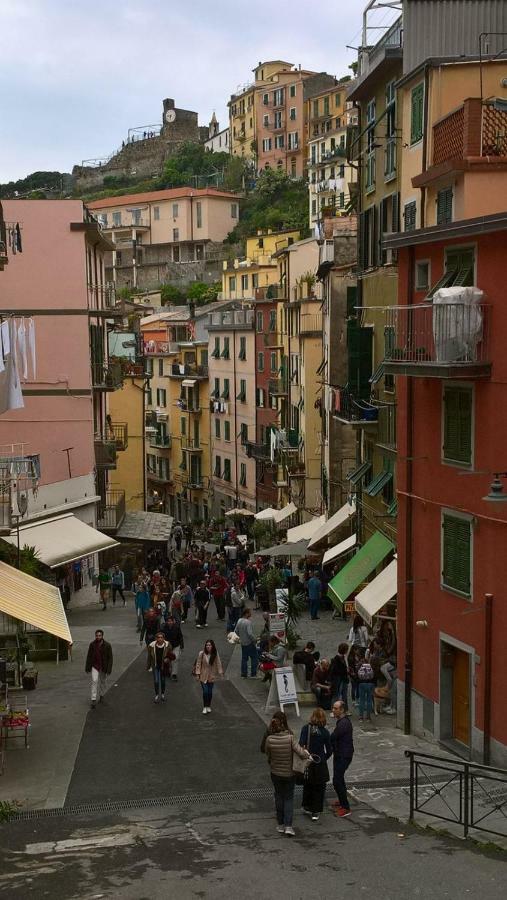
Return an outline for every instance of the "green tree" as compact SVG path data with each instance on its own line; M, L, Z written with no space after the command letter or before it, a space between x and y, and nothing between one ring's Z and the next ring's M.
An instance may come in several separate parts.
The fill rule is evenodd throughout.
M177 153L168 159L165 165L164 172L157 187L170 187L187 186L201 187L222 185L225 171L230 160L229 154L205 151L204 145L190 142L185 142L179 149Z
M282 171L271 169L264 169L257 179L254 189L247 196L241 205L241 215L239 223L228 236L229 242L244 242L247 236L253 234L258 230L265 230L270 228L274 231L285 229L298 229L303 237L308 233L308 199L307 186L302 179L294 180Z
M160 290L161 294L161 301L162 305L171 304L180 304L184 302L185 298L184 294L180 288L172 284L168 283L161 286Z

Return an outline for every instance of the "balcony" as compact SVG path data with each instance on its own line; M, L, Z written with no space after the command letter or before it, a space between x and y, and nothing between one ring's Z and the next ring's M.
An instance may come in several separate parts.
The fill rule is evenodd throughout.
M378 419L378 408L368 402L357 397L345 386L336 389L336 402L333 414L334 418L343 423L359 427L376 426Z
M108 440L114 441L117 451L126 451L128 444L128 428L127 423L108 423L107 430Z
M272 332L264 332L262 335L262 341L265 348L274 350L277 349L283 349L283 338L278 332L274 331Z
M123 383L122 365L118 362L107 365L103 363L92 362L92 385L94 390L109 391L114 391L121 387Z
M88 308L90 315L111 318L115 316L122 318L124 314L123 304L117 302L116 290L113 282L109 282L103 285L95 285L90 283L87 285L88 299Z
M203 448L200 442L186 436L182 436L181 441L181 446L183 451L191 452L196 453L202 453Z
M209 370L207 365L192 365L173 363L167 377L174 378L208 378Z
M209 331L234 330L250 330L254 324L254 310L250 309L244 310L237 310L217 312L210 314L208 326Z
M172 444L171 436L166 434L161 434L158 433L150 435L149 440L150 447L154 448L163 449L170 449Z
M151 340L147 341L144 341L143 347L145 356L161 356L176 353L179 349L179 344L174 341L166 341Z
M288 387L286 382L282 379L274 379L269 381L268 391L271 396L275 397L279 396L280 397L288 396Z
M409 306L392 307L385 310L387 327L388 343L385 349L384 370L387 374L449 379L462 377L469 378L490 377L492 364L489 343L490 307L482 303L459 303L445 304L433 302Z
M95 461L97 469L115 469L117 461L117 450L115 441L99 437L94 439Z
M316 313L302 314L300 320L300 335L322 335L322 312Z
M9 534L12 527L12 485L10 468L2 466L0 469L0 534Z
M376 438L376 443L386 449L395 451L397 446L396 429L396 404L382 404L378 403L378 428Z
M283 291L278 284L273 284L265 287L255 288L255 300L275 300L280 299L284 297Z
M148 480L161 484L168 484L172 483L172 479L169 470L165 471L161 469L157 470L147 467L147 474Z
M358 76L347 96L348 101L362 99L370 96L373 84L378 83L380 79L388 80L389 76L400 64L402 59L403 35L403 28L402 17L400 16L373 47L365 47L360 49Z
M245 445L246 453L248 457L260 461L269 461L271 458L271 449L269 443L247 441Z
M201 475L194 475L190 474L187 481L186 486L188 490L200 490L204 489L204 481Z
M423 187L444 176L454 172L480 168L488 170L507 167L507 111L496 106L494 101L490 103L482 103L480 98L467 98L460 107L454 110L437 122L433 127L433 145L432 164L426 171L413 179L413 186Z
M106 490L105 499L99 502L97 510L97 527L100 531L109 532L116 532L121 525L125 516L125 491L121 490Z

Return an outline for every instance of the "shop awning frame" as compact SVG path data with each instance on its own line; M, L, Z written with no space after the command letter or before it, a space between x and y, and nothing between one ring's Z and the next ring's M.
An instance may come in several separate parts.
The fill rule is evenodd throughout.
M392 600L397 595L397 561L395 558L387 567L356 596L355 601L356 610L369 625L372 625L373 618L385 604Z
M275 524L280 524L288 518L298 512L296 505L292 502L288 504L280 510L275 510L274 518Z
M367 460L360 465L352 472L347 476L347 480L351 482L355 486L368 474L372 466L371 462Z
M382 562L388 554L394 551L394 545L384 535L377 531L355 555L346 564L328 584L328 596L336 606L343 604L356 589Z
M325 552L322 562L323 567L324 566L337 559L342 555L353 548L357 542L357 535L354 533L336 545Z
M14 619L24 622L42 631L54 635L72 645L73 642L59 589L0 561L0 611Z
M393 476L392 472L388 470L384 470L376 476L369 485L365 487L365 493L372 497L376 497L391 480Z
M309 548L313 548L324 539L328 537L341 526L347 522L356 511L355 501L345 504L338 510L325 522L322 525L311 538L309 544Z
M301 540L310 540L321 526L325 523L326 518L324 514L299 525L288 529L287 534L287 541L294 542Z

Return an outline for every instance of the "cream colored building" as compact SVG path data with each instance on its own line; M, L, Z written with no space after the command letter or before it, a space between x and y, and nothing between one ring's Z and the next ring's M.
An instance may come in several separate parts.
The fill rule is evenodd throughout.
M272 288L271 294L276 297L278 281L278 266L275 254L293 243L299 239L299 231L291 230L275 232L268 230L247 238L245 257L223 262L224 268L222 278L222 296L224 300L239 300L264 296L268 288Z
M316 229L315 233L322 237L322 223L325 218L346 215L350 207L351 195L357 180L356 170L347 161L346 139L348 128L357 123L357 111L347 99L347 91L350 87L350 82L342 82L309 99L306 104L308 147L309 221L310 227Z

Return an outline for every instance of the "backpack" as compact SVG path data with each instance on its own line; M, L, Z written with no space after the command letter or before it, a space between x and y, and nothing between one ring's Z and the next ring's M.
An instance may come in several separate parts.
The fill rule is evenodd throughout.
M358 670L358 681L368 682L372 680L374 676L374 672L372 667L369 662L364 661L361 665Z

